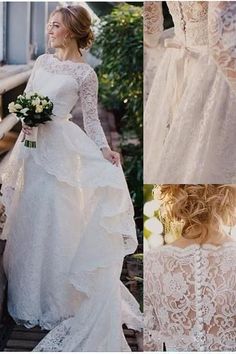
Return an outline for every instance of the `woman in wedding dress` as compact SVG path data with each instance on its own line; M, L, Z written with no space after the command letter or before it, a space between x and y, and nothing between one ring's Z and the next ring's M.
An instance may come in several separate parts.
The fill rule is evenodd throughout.
M161 185L156 188L157 196L161 201L160 214L168 231L173 235L180 235L177 241L146 253L144 261L144 314L145 318L144 332L144 350L149 351L162 351L165 343L166 351L236 351L236 242L222 231L222 225L236 225L236 185L183 185Z
M211 183L236 183L236 151L235 146L236 124L235 116L236 106L236 61L235 57L236 35L235 21L236 17L236 1L171 1L167 3L174 22L174 31L168 30L163 31L162 2L145 2L144 19L144 42L146 46L147 57L146 64L146 82L151 85L146 104L144 132L144 183L152 183Z
M93 69L83 61L80 50L88 47L93 39L90 16L82 6L70 6L55 10L49 18L48 31L51 47L57 49L55 54L44 54L38 57L25 91L34 92L48 97L54 103L52 121L38 127L37 148L26 148L22 142L23 135L31 135L31 128L24 126L12 152L2 178L2 186L3 200L6 207L7 220L1 237L7 240L4 255L4 266L8 281L8 311L16 322L30 328L38 325L44 329L52 330L35 350L46 351L115 351L129 350L122 329L122 323L126 323L129 327L139 330L142 326L137 302L119 280L124 256L135 251L137 244L133 214L133 209L127 186L119 160L119 154L110 150L97 114L97 78ZM69 120L71 111L79 98L82 107L85 133L76 125Z

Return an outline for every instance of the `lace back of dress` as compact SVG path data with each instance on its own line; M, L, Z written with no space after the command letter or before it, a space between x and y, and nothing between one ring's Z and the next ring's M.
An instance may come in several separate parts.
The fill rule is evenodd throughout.
M236 279L235 275L236 267L236 243L218 247L207 245L203 247L195 246L184 249L179 249L168 246L160 252L151 253L147 256L145 277L146 287L145 316L149 331L145 337L145 350L162 350L162 344L166 343L168 351L215 351L236 350L235 336L236 320Z

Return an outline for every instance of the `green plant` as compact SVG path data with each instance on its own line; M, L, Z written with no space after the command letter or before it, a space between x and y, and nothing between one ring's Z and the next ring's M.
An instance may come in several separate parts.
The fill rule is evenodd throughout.
M101 102L108 110L112 110L115 114L118 128L122 136L122 143L121 147L124 158L124 169L131 194L136 207L142 208L142 129L143 113L142 109L143 101L143 45L142 40L143 36L142 15L142 11L141 7L125 3L115 6L111 13L102 17L99 25L98 34L92 53L101 59L101 63L97 69L99 84L99 98Z

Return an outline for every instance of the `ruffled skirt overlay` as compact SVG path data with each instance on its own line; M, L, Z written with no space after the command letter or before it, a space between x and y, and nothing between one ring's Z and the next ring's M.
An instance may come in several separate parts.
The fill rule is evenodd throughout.
M125 299L122 295L122 285L119 280L124 255L135 252L137 243L133 218L133 209L122 169L105 160L97 147L79 127L69 121L55 117L53 121L39 127L38 134L37 149L24 148L21 133L16 143L2 177L2 185L3 201L6 207L7 220L1 237L7 239L4 255L4 266L8 281L8 310L15 321L29 327L39 325L44 329L60 328L71 322L72 326L76 325L74 344L83 351L89 348L92 352L98 348L102 350L122 350L125 342L121 326L124 318L138 330L141 326L138 305L132 296ZM104 329L117 332L112 342L105 338ZM44 350L49 351L48 345L56 345L54 340L47 341L48 336L54 337L51 331L44 340L47 344ZM67 335L64 342L60 341L60 351L66 351ZM126 309L122 317L121 308ZM85 321L87 328L87 332L84 325ZM77 329L80 333L79 339Z
M160 49L161 54L156 57L161 58L156 64L156 71L146 105L145 113L144 150L144 183L199 183L203 182L208 183L236 183L236 150L234 145L236 130L235 112L236 108L236 98L225 78L209 54L206 46L200 46L190 49L169 47Z

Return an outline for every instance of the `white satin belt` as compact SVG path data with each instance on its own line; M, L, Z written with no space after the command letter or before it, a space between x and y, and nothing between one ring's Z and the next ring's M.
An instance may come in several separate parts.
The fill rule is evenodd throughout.
M172 78L172 84L174 88L174 92L172 101L171 106L172 111L172 115L171 119L167 122L166 127L169 130L173 117L176 111L179 104L185 88L186 84L186 78L190 75L184 71L188 69L186 60L187 58L197 60L200 56L209 54L209 50L207 45L196 46L190 47L186 46L185 43L181 42L178 38L174 37L175 38L169 38L165 39L164 44L164 48L170 48L179 49L175 62L175 67L174 74Z
M57 122L62 122L69 121L72 117L72 116L69 112L69 114L63 116L55 115L52 116L52 121Z
M164 44L165 48L171 48L180 49L183 55L184 56L188 55L193 58L198 59L200 55L204 55L209 53L209 49L207 45L191 46L193 47L187 46L185 46L187 45L176 38L168 38L164 40Z

